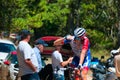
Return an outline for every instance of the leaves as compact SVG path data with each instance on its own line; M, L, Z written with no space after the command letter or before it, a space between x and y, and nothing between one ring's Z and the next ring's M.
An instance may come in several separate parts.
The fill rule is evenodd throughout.
M65 0L7 0L9 1L4 0L0 0L0 23L1 29L8 30L12 32L17 32L21 30L22 29L29 29L33 31L33 29L36 33L35 36L36 34L38 38L39 37L47 35L57 35L64 36L67 34L73 34L73 32L76 27L76 26L83 27L87 30L87 33L90 38L90 41L95 44L92 44L93 47L102 47L106 48L107 45L111 46L112 44L115 45L115 43L117 40L117 36L119 16L119 5L118 1L110 0ZM41 34L37 34L38 32L43 33Z

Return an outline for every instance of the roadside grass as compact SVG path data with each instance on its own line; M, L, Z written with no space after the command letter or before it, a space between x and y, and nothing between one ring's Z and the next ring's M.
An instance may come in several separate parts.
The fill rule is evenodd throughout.
M104 57L105 62L110 56L110 51L105 49L95 50L96 49L91 49L91 53L92 57L98 57L96 58L101 59L101 56L105 56Z

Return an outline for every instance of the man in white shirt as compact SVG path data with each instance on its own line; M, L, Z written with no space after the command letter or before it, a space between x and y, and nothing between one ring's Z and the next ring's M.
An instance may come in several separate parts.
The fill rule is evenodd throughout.
M21 40L18 45L17 51L17 55L19 67L19 75L21 78L21 80L40 80L37 72L38 68L38 62L35 54L32 48L29 44L28 41L29 43L31 35L29 34L31 34L30 31L26 30L22 30L21 35Z

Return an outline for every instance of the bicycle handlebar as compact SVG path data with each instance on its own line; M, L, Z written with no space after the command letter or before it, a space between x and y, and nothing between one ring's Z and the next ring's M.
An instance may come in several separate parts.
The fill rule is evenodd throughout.
M57 70L63 70L64 71L69 69L76 70L80 70L76 67L74 68L70 67L66 67L68 68L60 68Z

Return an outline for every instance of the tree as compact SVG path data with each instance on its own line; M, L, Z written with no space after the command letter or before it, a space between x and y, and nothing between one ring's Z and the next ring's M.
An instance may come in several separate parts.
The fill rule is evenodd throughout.
M0 0L0 25L2 32L4 30L8 30L9 31L10 30L10 26L13 14L12 15L12 10L14 10L14 5L13 7L14 3L10 0L9 1L1 0Z
M120 1L118 0L88 0L90 1L86 0L7 0L9 1L4 0L0 0L0 23L1 29L6 30L13 32L13 31L16 32L20 31L22 29L28 29L34 32L36 37L36 38L47 35L51 35L64 36L67 34L73 34L73 30L78 26L80 27L84 27L87 31L88 37L89 37L91 42L92 42L92 47L102 48L108 49L113 48L110 46L116 46L117 36L118 33L118 41L120 42L120 17ZM118 32L119 30L119 34Z
M118 46L116 47L120 47L120 0L117 0L117 3L115 4L117 4L118 16ZM115 1L116 1L116 0L115 0Z

